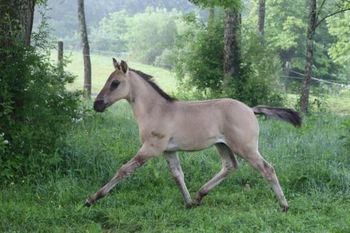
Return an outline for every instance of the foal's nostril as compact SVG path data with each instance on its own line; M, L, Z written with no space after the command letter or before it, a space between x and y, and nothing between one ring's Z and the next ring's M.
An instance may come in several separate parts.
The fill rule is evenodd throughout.
M98 100L94 102L94 110L98 112L103 112L105 110L106 106L103 100Z

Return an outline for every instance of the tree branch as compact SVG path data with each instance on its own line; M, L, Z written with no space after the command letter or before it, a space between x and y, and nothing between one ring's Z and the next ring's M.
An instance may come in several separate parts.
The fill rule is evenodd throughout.
M316 15L316 18L318 18L318 16L319 16L324 5L326 1L327 0L323 0L320 6Z
M316 28L326 19L337 14L350 10L350 6L349 8L341 9L332 13L329 14L324 17L316 23L315 28Z

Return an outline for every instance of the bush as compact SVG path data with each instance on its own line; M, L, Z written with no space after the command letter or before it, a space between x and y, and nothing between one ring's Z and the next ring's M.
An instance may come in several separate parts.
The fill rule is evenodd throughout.
M160 56L157 57L154 63L157 66L170 70L173 68L176 60L176 53L175 49L171 49L165 48Z
M60 142L72 121L78 115L79 97L78 93L67 92L65 88L66 83L74 81L71 75L62 72L59 68L52 65L49 61L49 57L32 48L28 48L19 43L13 43L13 47L1 48L0 52L3 56L0 62L0 165L0 180L6 180L19 178L23 179L24 176L33 175L36 177L48 175L61 159L59 152L60 150Z

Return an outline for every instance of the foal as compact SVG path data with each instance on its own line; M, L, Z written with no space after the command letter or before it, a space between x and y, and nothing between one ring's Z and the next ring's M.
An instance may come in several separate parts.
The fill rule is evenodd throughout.
M115 70L109 77L94 103L94 109L98 112L102 112L114 103L121 99L126 99L131 106L139 127L139 134L142 142L142 146L134 157L120 168L111 180L92 196L86 200L85 205L90 206L105 195L126 176L133 172L148 160L159 155L163 154L169 166L171 172L182 194L186 207L200 204L204 196L224 179L229 173L237 168L238 164L235 154L249 162L272 186L280 205L284 211L288 211L288 204L284 195L273 167L262 157L258 150L259 124L254 114L260 114L281 119L291 123L297 127L301 125L301 118L293 109L259 106L251 108L236 100L230 99L220 99L204 101L195 101L191 102L177 101L159 88L151 79L152 77L141 72L129 68L125 61L118 62L113 58ZM213 145L216 146L222 161L222 169L210 180L202 186L193 201L186 186L177 151L197 151L207 148Z

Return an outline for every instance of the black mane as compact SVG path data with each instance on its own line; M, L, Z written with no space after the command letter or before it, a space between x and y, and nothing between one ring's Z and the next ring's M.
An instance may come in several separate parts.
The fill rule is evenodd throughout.
M162 90L153 80L153 76L146 74L141 71L133 69L129 69L132 71L136 73L141 77L155 89L161 96L167 100L167 101L172 102L176 101L177 99L169 95Z

